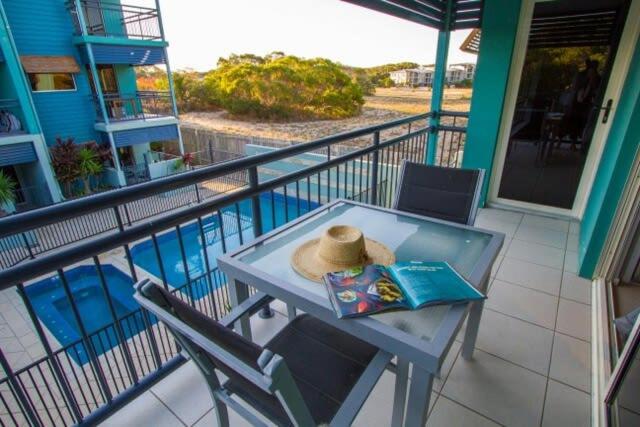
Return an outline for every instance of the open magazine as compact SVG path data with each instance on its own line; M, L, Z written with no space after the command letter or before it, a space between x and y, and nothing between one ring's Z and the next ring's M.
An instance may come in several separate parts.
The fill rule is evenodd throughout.
M326 274L323 278L334 309L339 318L364 316L384 311L400 309L413 310L431 305L446 304L455 304L487 298L459 274L446 262L433 262L411 261L409 262L399 262L388 267L380 265L369 265L340 272Z

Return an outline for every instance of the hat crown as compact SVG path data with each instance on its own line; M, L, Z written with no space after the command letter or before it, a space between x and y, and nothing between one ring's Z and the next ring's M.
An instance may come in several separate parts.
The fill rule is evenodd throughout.
M343 265L348 266L364 262L366 258L365 240L361 231L354 227L343 225L337 225L329 228L324 232L320 239L317 250L317 256L326 261L338 265Z

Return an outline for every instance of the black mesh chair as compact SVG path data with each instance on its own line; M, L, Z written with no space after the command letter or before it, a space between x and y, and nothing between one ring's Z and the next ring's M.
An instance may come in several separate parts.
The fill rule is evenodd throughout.
M407 212L463 224L473 225L477 211L485 171L481 169L462 169L432 166L405 161L402 164L401 172L393 208Z
M279 426L307 426L324 424L346 426L350 425L391 359L391 355L308 315L299 315L263 347L245 339L230 328L243 314L253 314L273 298L258 292L236 308L218 323L194 309L161 287L147 280L137 284L135 298L146 309L155 315L167 326L183 349L195 363L207 382L214 402L219 427L229 426L227 405L253 425L266 425L248 406ZM221 381L216 373L221 373L227 380Z

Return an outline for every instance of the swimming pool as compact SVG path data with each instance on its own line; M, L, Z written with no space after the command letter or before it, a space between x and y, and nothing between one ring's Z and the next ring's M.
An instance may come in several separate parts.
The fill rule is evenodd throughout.
M25 287L25 292L31 303L37 316L63 347L67 347L67 354L80 365L87 363L89 358L84 345L80 343L82 335L70 302L66 296L60 277L56 275L42 280ZM88 335L90 335L97 355L101 355L119 344L113 324L113 318L100 283L100 279L95 266L78 266L64 273L84 327ZM133 297L133 279L110 264L101 266L116 314L120 318L129 315L121 324L126 339L136 335L146 327L139 311L140 307Z
M157 236L159 250L165 277L169 285L175 288L182 288L187 282L187 270L191 281L205 276L206 268L201 234L197 223L192 223L181 227L181 233L184 244L186 267L183 261L177 232L173 230ZM253 238L251 207L251 201L247 200L239 203L237 216L235 207L222 209L221 215L211 216L203 219L204 238L210 269L214 270L217 265L217 257L223 253L224 247L228 251L241 245L240 230L242 234L242 242L247 242ZM275 193L272 200L270 195L264 194L260 197L263 232L266 232L298 216L298 206L301 215L319 206L317 202L311 202ZM133 263L162 280L162 274L152 240L147 240L131 247ZM195 299L200 299L212 290L206 286L192 286L180 292L190 292ZM211 282L216 289L223 284L213 276ZM221 232L220 218L222 218L224 238Z

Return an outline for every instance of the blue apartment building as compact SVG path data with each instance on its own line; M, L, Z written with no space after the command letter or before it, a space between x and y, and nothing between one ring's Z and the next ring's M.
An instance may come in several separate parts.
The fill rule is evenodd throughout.
M150 0L147 6L124 5L117 0L1 0L0 5L0 168L17 183L15 206L4 206L5 211L41 206L61 201L64 197L51 165L50 148L58 138L72 138L77 145L92 142L109 145L114 159L100 177L102 184L115 187L161 176L172 170L168 163L178 161L176 157L165 156L162 149L171 143L173 154L183 153L172 80L158 0ZM136 79L136 69L143 66L157 66L166 68L170 89L166 92L138 90Z

